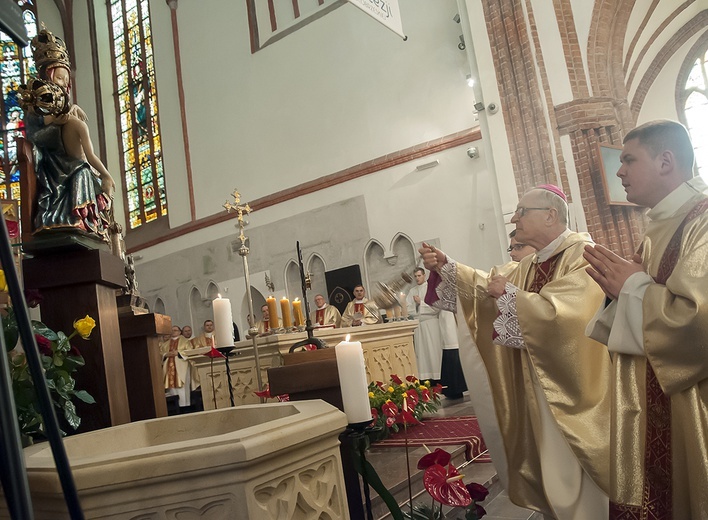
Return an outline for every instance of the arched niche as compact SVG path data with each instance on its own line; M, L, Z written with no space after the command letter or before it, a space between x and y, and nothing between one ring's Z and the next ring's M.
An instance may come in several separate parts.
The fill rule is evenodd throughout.
M219 286L218 288L217 284L212 281L211 280L207 286L206 293L206 298L211 301L218 297L220 293Z
M251 294L253 302L254 316L254 323L262 319L261 309L266 303L266 299L260 291L251 285ZM248 303L247 294L244 293L244 295L241 306L241 322L244 323L250 324L248 317L249 308ZM246 337L245 331L241 331L241 337L244 338Z
M418 256L414 242L406 235L402 233L398 233L394 237L391 243L391 250L396 257L396 261L394 266L396 275L400 276L404 272L408 274L413 278L413 271L417 266ZM407 292L413 284L410 284L402 289Z
M184 323L191 325L196 336L201 332L204 321L208 319L212 319L211 299L203 297L201 293L197 287L192 287L189 298L191 323ZM180 327L185 324L178 324Z
M367 290L367 295L371 297L371 291L374 285L377 281L386 281L390 275L391 271L391 267L385 258L386 254L384 246L378 240L371 239L364 248L364 270L362 282Z
M314 299L315 295L320 294L324 295L326 301L328 298L327 288L325 274L326 270L326 266L321 256L314 252L309 259L307 265L307 270L311 276L311 289L308 294L309 298L309 304L311 310L315 309Z
M301 282L299 268L298 264L294 260L290 260L287 264L285 269L286 293L291 301L298 296L301 300Z
M160 297L157 297L154 306L154 313L157 314L161 314L165 315L166 313L165 305L163 301Z

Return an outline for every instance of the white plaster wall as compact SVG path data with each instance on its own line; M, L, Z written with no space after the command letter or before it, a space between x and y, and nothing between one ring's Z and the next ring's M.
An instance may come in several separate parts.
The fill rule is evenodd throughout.
M648 52L643 57L634 77L628 93L628 99L631 104L641 79L651 65L654 58L675 32L697 15L701 10L705 9L706 2L693 2L689 6L682 10L680 14L670 22L654 40L650 44ZM669 0L665 0L660 3L652 14L650 21L642 35L636 49L641 50L655 30L665 19L666 16L676 8L676 3ZM629 71L634 65L636 58L631 61Z
M556 17L548 15L554 10L550 8L547 0L532 0L531 4L546 71L553 104L556 105L574 100L568 74L554 73L554 71L567 71L567 64L564 53L564 46L562 42ZM541 93L544 90L541 84Z
M586 0L571 0L571 5L573 13L573 17L577 34L586 77L590 78L587 55L588 41L590 30L592 23L592 15L594 8L594 2L590 2ZM592 96L592 84L588 82L590 96Z

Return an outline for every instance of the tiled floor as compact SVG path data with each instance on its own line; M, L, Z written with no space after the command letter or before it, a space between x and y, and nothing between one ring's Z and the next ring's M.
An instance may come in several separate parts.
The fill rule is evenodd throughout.
M459 470L465 475L464 483L476 482L485 484L490 490L490 496L482 504L487 512L486 520L542 520L542 515L516 506L510 502L508 497L497 481L496 471L491 463L472 463ZM367 453L367 458L375 468L385 486L392 492L399 502L407 502L409 495L405 448L377 448L374 444ZM414 504L423 501L429 503L430 499L422 484L422 474L415 467L419 458L425 453L424 448L410 448L408 458L411 475L411 491ZM453 416L474 415L474 411L469 401L469 397L465 396L462 400L444 400L436 416ZM372 499L374 517L378 519L390 518L387 508L374 493ZM465 462L462 446L450 450L454 457L453 461L458 467ZM450 519L464 518L464 513L457 514L454 510L447 513Z

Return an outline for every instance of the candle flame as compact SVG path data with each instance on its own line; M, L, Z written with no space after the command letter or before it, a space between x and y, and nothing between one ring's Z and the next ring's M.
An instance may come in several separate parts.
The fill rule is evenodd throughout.
M296 297L293 301L294 302L298 302L299 300L300 299Z
M217 298L221 298L221 296L219 292L217 295Z
M350 336L351 335L347 334L345 340L347 342L349 342L350 338Z

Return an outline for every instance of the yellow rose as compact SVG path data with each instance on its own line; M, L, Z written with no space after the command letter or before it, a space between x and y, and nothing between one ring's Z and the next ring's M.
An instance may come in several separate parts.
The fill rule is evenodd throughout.
M368 395L371 399L372 398L375 396L373 392L369 392Z
M90 335L96 324L94 319L87 315L85 318L74 321L74 327L77 333L84 339L89 339Z
M388 387L388 392L391 393L395 392L394 391L394 388L391 386Z
M0 269L0 292L8 292L8 288L4 271Z

